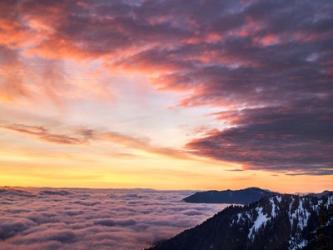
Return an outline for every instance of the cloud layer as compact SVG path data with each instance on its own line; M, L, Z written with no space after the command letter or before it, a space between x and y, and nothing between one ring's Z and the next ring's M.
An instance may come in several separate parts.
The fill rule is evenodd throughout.
M332 19L333 5L331 0L309 1L228 1L204 1L192 0L185 3L173 0L163 1L139 1L98 2L84 1L1 1L0 29L7 35L0 42L1 52L4 56L1 65L10 66L2 78L4 83L0 85L3 97L28 96L32 94L24 80L30 73L28 65L21 60L23 56L31 55L47 61L68 59L80 61L99 60L109 72L138 72L150 77L151 84L162 90L186 93L179 106L184 107L206 105L220 108L222 112L218 116L222 123L231 127L227 130L210 132L204 138L194 138L186 147L194 153L218 159L243 163L247 168L275 170L306 174L332 174L333 136L329 129L333 124L332 112L333 100L333 46ZM59 86L49 83L42 91L51 96L58 96ZM55 141L59 138L48 138Z
M50 189L16 190L10 189L0 189L0 201L1 205L0 212L0 249L83 249L141 249L148 246L157 240L167 238L187 228L194 226L223 208L223 205L188 204L180 200L190 192L164 192L148 190L90 190L68 189L64 190Z

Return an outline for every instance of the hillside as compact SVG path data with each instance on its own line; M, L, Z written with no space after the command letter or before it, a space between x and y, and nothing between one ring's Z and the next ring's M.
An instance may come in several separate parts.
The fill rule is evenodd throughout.
M278 195L262 199L260 201L244 206L231 206L220 212L200 225L192 229L187 230L169 240L157 243L151 250L226 250L247 249L251 250L264 249L289 250L304 249L333 249L333 192L321 197L312 196L282 195Z

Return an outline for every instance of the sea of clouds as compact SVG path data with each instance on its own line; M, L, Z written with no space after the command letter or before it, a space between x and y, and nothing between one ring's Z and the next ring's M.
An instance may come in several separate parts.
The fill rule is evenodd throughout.
M168 238L184 230L200 223L222 209L227 205L219 204L192 204L183 202L181 199L194 192L182 191L163 191L132 189L128 190L121 190L109 189L105 190L81 189L15 189L1 188L0 193L0 250L22 249L26 250L37 249L49 250L58 249L105 249L120 250L143 249L160 240Z

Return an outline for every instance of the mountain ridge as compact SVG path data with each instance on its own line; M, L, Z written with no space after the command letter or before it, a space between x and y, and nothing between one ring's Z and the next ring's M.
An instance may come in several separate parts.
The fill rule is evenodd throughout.
M244 188L246 189L234 190L229 189L220 191L212 190L197 192L189 196L184 198L183 201L191 203L219 203L236 204L240 204L244 205L260 200L261 198L268 197L279 194L279 193L268 190L255 187Z
M302 196L287 194L281 194L264 198L256 202L243 206L230 206L218 213L201 224L191 229L185 231L168 240L157 243L151 250L237 250L242 249L257 250L261 249L292 250L305 249L303 250L318 249L333 249L333 192L320 197L308 195Z

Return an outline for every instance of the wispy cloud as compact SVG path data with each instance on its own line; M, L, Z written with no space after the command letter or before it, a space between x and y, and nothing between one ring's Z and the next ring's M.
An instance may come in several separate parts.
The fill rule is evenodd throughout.
M43 141L59 144L74 145L87 144L94 141L104 141L134 149L138 149L149 153L167 156L169 157L183 159L190 159L191 157L187 152L175 149L165 147L161 147L155 146L150 144L149 139L145 138L141 138L125 135L117 132L82 128L66 128L67 134L62 134L53 132L49 129L42 126L38 126L21 124L1 124L0 128L8 130L17 133L33 137Z
M1 126L1 127L6 129L12 131L32 136L42 140L54 143L65 144L82 144L87 142L86 138L80 137L82 138L67 135L63 134L57 134L49 132L48 129L45 128L41 126L36 126L20 124L9 124L11 125L7 125Z

